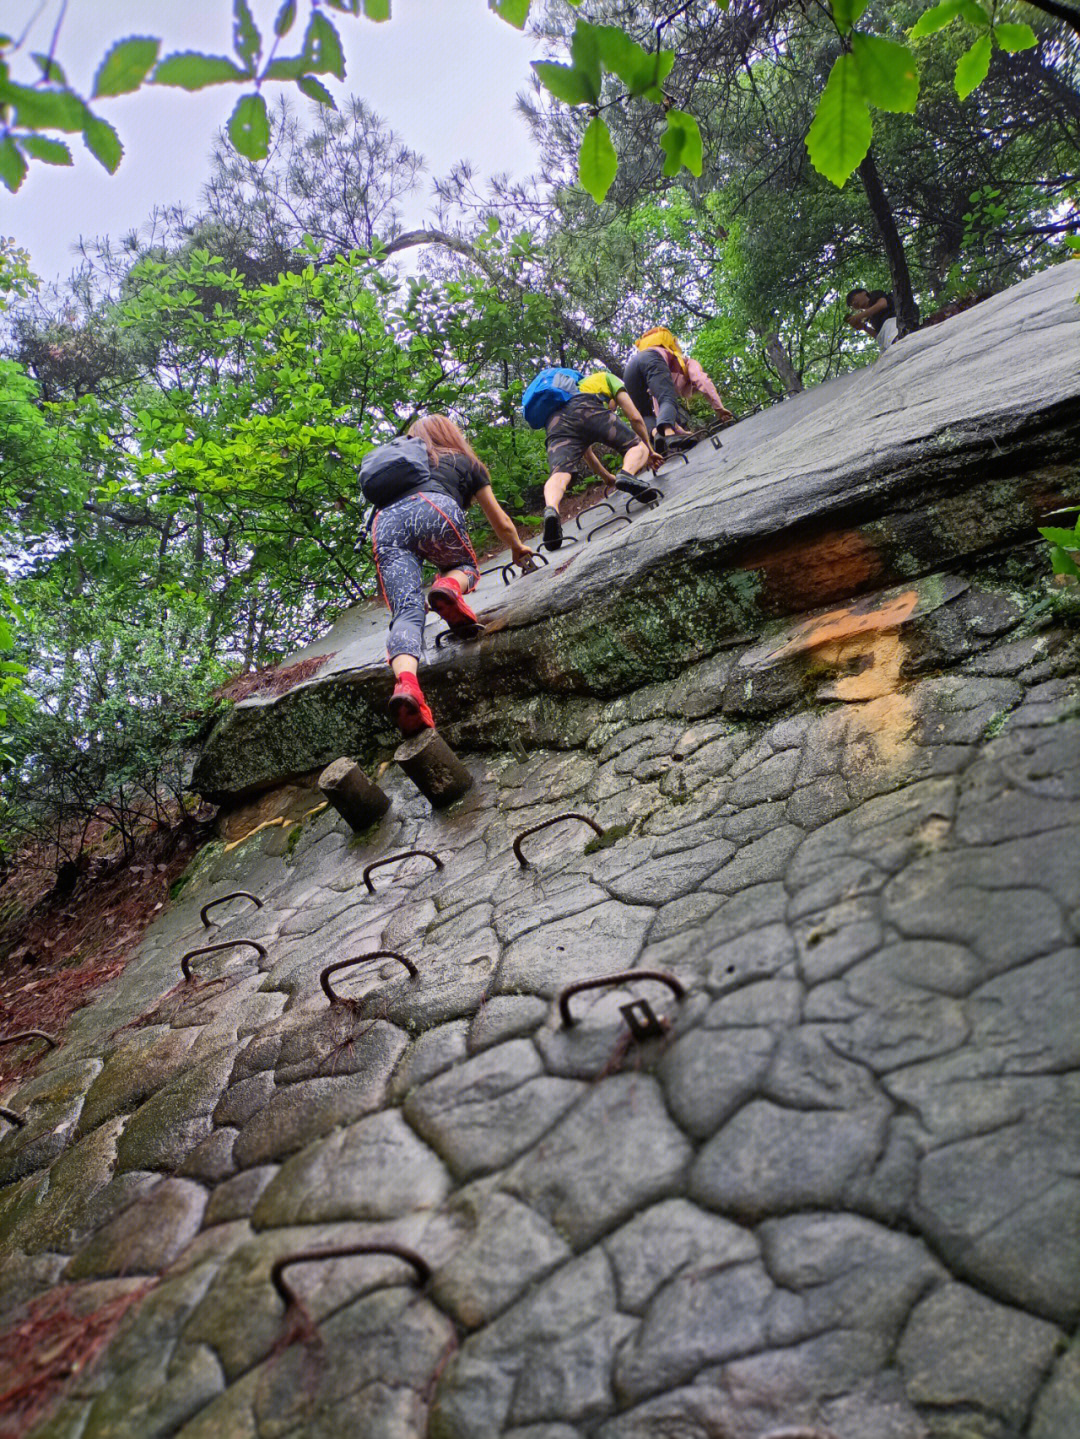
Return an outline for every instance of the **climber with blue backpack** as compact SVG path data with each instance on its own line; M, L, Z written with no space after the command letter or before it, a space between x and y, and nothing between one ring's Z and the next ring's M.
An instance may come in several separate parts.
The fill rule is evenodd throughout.
M380 593L391 614L386 656L396 680L389 706L392 719L406 737L435 724L417 679L427 607L440 615L457 638L474 638L483 628L463 597L479 582L478 564L467 531L465 512L475 499L498 538L509 546L515 563L527 562L533 554L494 495L489 473L457 426L445 416L433 415L415 421L405 436L369 452L361 463L360 480L364 496L375 508L371 537ZM441 572L429 590L426 607L422 587L422 565L426 559Z
M582 390L583 375L573 369L553 367L541 371L526 389L522 403L523 414L531 428L545 430L550 475L544 487L544 546L553 551L562 546L562 529L559 508L568 484L586 468L639 500L657 496L658 492L635 477L646 465L655 470L664 460L651 444L644 420L617 376L601 372L602 385L589 391ZM599 445L623 455L623 468L618 478L604 467L593 447ZM616 417L616 407L626 417L627 425Z

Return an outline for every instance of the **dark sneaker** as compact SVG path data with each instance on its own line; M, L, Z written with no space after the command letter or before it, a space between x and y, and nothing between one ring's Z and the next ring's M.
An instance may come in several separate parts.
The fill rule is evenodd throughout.
M660 491L635 477L627 476L620 476L615 483L616 489L628 494L631 498L647 504L659 501L663 497Z
M398 677L388 707L392 720L405 737L413 736L425 728L435 728L433 715L425 700L416 676L407 672Z
M561 547L563 539L563 532L558 510L552 506L546 506L544 514L543 541L546 548L553 551Z
M464 601L460 587L453 579L442 577L434 582L428 594L428 607L445 620L451 631L460 636L472 637L479 632L480 626L476 615Z

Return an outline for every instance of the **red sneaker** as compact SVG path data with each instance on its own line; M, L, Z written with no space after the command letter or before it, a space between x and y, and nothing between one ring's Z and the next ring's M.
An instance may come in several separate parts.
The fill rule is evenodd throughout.
M397 677L395 687L388 705L391 718L404 735L412 736L424 728L436 728L432 713L424 698L416 675L406 671Z
M437 613L455 633L473 637L481 628L475 614L464 601L460 584L451 577L444 576L434 581L428 594L428 607Z

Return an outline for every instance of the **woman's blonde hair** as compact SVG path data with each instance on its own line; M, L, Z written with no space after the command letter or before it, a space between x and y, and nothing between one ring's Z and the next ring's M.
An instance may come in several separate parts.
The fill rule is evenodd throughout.
M432 415L417 420L411 425L407 433L409 437L422 439L426 447L431 465L435 467L444 455L456 453L463 455L476 464L490 483L490 473L456 424L444 415Z

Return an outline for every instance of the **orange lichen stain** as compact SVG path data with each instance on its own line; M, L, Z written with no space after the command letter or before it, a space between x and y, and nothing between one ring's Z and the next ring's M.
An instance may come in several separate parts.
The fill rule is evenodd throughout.
M912 751L917 720L912 699L901 689L906 646L900 633L862 633L814 649L812 668L830 671L832 676L817 689L817 698L839 700L847 705L844 740L849 749L864 753L867 765L879 764L892 767L901 763Z
M740 568L759 572L762 582L761 600L765 606L788 611L811 608L857 592L883 576L884 564L877 550L859 531L851 530L815 536L802 536L779 542L773 540L747 551Z
M768 658L770 663L802 653L842 647L845 642L864 635L874 636L882 631L896 629L905 623L915 611L919 598L918 591L910 590L894 597L880 608L869 609L856 605L813 616L796 629L791 639Z

